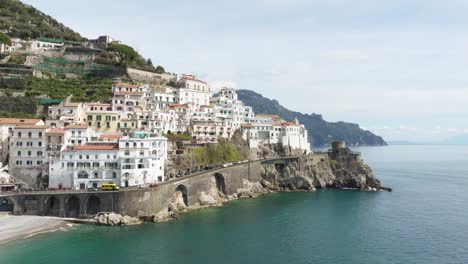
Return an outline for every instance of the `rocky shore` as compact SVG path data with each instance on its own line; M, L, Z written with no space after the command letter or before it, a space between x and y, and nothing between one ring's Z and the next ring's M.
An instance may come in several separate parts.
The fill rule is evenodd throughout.
M257 182L253 182L243 179L242 188L238 188L234 193L227 195L217 185L215 177L209 182L208 191L203 191L198 194L197 203L188 207L181 190L175 192L168 207L152 215L138 218L111 213L100 213L94 218L85 222L102 225L117 226L139 224L143 222L161 222L176 219L182 214L189 211L207 207L220 206L229 201L246 198L252 198L269 193L280 192L305 191L314 191L319 188L321 189L328 188L365 191L391 191L391 188L386 188L382 186L380 181L374 174L371 168L362 161L359 153L352 152L349 148L341 147L327 153L314 154L302 157L296 162L291 162L284 165L272 164L264 164L260 172L261 180Z

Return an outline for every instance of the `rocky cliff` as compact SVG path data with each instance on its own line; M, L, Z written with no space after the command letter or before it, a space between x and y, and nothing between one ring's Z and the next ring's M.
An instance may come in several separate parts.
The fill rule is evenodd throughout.
M296 161L283 164L263 164L261 170L261 181L253 182L244 179L242 188L238 188L236 192L228 195L217 187L215 179L210 182L208 187L208 191L203 191L198 194L198 203L192 206L187 206L184 200L184 195L182 191L174 193L171 202L168 207L155 215L152 220L156 222L166 221L177 218L181 213L205 207L220 206L224 203L232 200L244 198L254 198L263 194L275 192L306 191L314 191L318 188L353 189L364 191L375 191L384 190L391 191L391 189L382 187L380 181L374 174L371 168L362 161L359 153L354 153L348 148L340 148L327 153L311 154L300 158Z

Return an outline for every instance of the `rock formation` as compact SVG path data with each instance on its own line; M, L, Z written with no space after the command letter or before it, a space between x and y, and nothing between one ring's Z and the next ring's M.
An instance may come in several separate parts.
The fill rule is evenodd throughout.
M119 214L113 213L99 213L101 214L97 214L94 220L95 220L97 224L101 225L114 226L118 226L133 225L140 224L143 222L139 219L134 217L127 216L123 216Z

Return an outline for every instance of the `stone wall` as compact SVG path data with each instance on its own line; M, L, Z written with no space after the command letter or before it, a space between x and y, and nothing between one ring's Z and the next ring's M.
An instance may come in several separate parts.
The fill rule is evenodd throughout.
M282 191L312 191L316 188L352 188L368 191L373 191L386 188L381 187L380 182L374 175L371 169L360 160L348 160L344 162L330 158L328 154L322 153L299 157L281 158L256 161L200 173L186 177L167 181L156 187L139 189L126 189L116 192L99 192L43 193L20 195L15 195L8 197L14 201L14 214L30 214L63 216L90 217L98 212L113 212L123 215L148 219L165 220L177 217L177 213L202 207L219 205L226 201L247 197L253 197L264 193ZM99 199L99 206L95 205Z

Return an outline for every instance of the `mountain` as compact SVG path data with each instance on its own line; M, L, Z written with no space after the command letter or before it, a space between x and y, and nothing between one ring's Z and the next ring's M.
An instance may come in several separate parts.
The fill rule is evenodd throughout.
M269 99L253 91L247 90L237 90L240 101L241 100L247 105L252 106L255 113L262 114L269 114L278 115L284 119L290 121L294 120L296 118L308 129L310 142L315 146L328 146L332 141L339 140L344 140L348 145L355 146L382 146L387 144L382 138L369 131L361 129L358 124L342 122L328 122L323 119L321 115L317 114L304 114L287 109L280 105L278 101Z
M83 39L80 34L65 26L56 20L33 7L25 4L17 0L0 0L0 31L6 32L11 37L15 37L23 39L34 39L43 37L47 38L62 39L72 41L79 41Z

